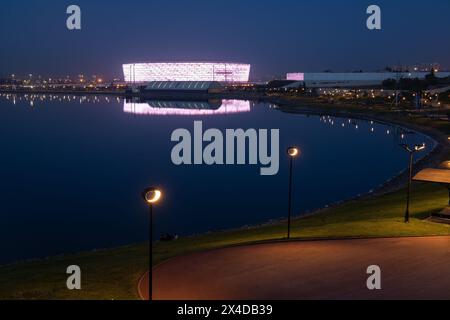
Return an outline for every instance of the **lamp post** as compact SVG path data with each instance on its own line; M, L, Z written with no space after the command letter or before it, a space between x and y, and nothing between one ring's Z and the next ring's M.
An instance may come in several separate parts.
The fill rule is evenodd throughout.
M409 222L409 212L410 196L412 180L412 176L413 158L415 153L425 149L425 144L420 145L416 145L413 147L411 147L406 144L401 144L400 146L409 153L409 175L407 193L407 201L404 222L407 223Z
M153 232L153 204L157 203L161 199L162 193L158 188L152 187L148 187L143 191L142 195L149 207L149 249L148 247L149 253L149 266L148 287L148 291L149 301L152 301L152 270L153 252L152 248Z
M287 235L287 239L290 239L291 216L292 193L292 177L293 159L300 154L300 150L296 147L290 147L287 149L287 153L289 157L289 182L288 211L288 224Z

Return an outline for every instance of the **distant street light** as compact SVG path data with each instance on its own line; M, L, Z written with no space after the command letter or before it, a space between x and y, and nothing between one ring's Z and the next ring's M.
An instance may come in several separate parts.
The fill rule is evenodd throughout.
M143 191L142 196L148 205L149 207L149 269L148 286L148 290L149 300L152 301L152 276L153 254L152 246L153 234L153 204L157 203L162 197L162 192L158 188L152 187L148 187Z
M409 221L409 212L410 194L411 190L412 176L413 158L415 153L425 149L425 144L420 145L416 145L412 148L405 144L401 144L400 146L404 148L409 154L409 176L407 192L407 202L404 221L406 223L410 222Z
M300 150L296 147L290 147L287 149L287 153L290 158L289 163L289 194L288 215L288 223L287 238L290 239L291 214L292 192L292 177L293 159L299 155L300 154Z

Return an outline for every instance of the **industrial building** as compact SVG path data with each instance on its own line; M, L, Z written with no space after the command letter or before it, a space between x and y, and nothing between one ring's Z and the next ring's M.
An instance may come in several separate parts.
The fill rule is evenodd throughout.
M159 62L157 63L142 63L124 64L123 67L124 78L127 83L138 84L154 81L212 81L228 83L233 82L249 82L250 64L219 62Z
M396 72L378 72L368 73L364 72L346 73L340 73L325 72L321 73L288 73L285 79L292 81L301 82L292 84L291 86L302 84L310 88L319 87L325 88L326 87L359 87L378 86L382 84L384 80L393 79L398 80L402 78L419 79L424 79L429 72L404 72L400 73ZM438 78L450 77L450 72L439 72L435 74Z

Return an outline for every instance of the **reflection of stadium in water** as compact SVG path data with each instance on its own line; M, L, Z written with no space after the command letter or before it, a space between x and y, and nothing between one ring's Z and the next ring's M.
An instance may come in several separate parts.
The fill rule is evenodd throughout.
M142 115L211 115L250 112L251 108L250 105L250 101L225 99L223 100L195 101L178 101L156 100L141 102L142 101L137 102L124 100L124 112Z

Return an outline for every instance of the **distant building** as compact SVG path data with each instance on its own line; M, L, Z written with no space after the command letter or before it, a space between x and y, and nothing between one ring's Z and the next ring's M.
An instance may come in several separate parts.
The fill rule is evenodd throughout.
M286 80L293 81L303 81L305 80L304 75L306 74L302 73L287 73Z
M324 72L322 73L288 73L286 79L303 83L308 87L359 87L378 86L388 79L394 79L398 80L402 78L408 78L413 79L415 78L424 79L429 72L405 72L401 73L395 72L364 73L366 72L344 73L331 73ZM439 72L435 75L442 78L450 76L450 72Z
M422 63L413 65L405 66L402 65L398 66L392 66L390 71L403 72L431 72L431 70L440 71L444 71L442 67L439 63Z
M145 63L123 64L123 70L125 81L129 83L143 83L153 81L200 81L235 82L249 82L250 65L248 64L222 62L218 63L212 62L163 62L161 63Z

